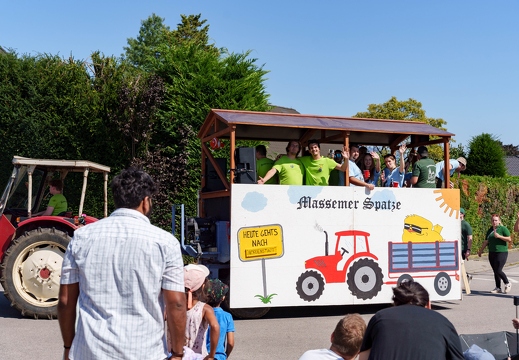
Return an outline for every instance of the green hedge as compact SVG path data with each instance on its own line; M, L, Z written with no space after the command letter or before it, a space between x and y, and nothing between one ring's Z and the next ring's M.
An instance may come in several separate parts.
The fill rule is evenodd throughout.
M519 235L513 232L513 228L516 220L519 209L519 177L508 176L501 178L496 178L484 176L462 176L457 185L460 189L461 205L466 211L465 219L469 222L473 230L473 237L472 254L476 254L484 240L486 232L491 227L491 218L492 214L499 214L502 224L510 230L514 248L519 241Z

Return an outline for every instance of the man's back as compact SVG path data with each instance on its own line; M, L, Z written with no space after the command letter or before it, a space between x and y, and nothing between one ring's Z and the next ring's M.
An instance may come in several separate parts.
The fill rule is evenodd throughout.
M418 178L417 183L412 187L421 188L436 188L436 166L433 160L426 157L421 159L414 164L413 169L412 175L413 177L417 176Z
M66 212L68 206L67 201L64 195L62 194L57 194L53 195L49 201L49 202L48 206L53 207L52 216L56 216L63 212Z
M78 328L71 352L71 359L105 359L109 358L126 359L163 359L167 349L164 336L164 307L161 289L184 292L183 283L183 271L179 243L172 235L150 224L148 218L134 210L121 208L115 211L110 217L76 230L74 237L67 250L63 266L62 284L79 282L80 291Z
M459 337L453 325L442 315L432 310L417 305L401 305L385 309L376 313L368 325L361 350L370 349L369 360L387 359L410 360L420 360L463 359Z

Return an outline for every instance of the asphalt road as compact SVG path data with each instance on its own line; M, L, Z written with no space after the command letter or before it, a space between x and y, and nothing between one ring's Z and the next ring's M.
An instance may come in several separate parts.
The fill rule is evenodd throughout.
M297 359L306 350L316 348L324 348L329 346L330 335L339 319L347 313L359 313L367 322L375 312L385 306L365 306L354 306L303 307L295 308L274 308L263 319L249 320L235 320L236 331L235 335L236 347L230 359ZM493 294L489 292L494 286L493 276L486 257L473 259L465 263L467 271L474 276L470 284L472 293L467 296L464 292L462 301L434 302L434 310L440 312L452 322L460 334L473 334L502 331L514 331L510 320L516 316L517 307L513 304L513 296L519 296L519 251L514 251L509 253L509 259L505 272L512 283L511 294ZM31 357L43 360L52 360L61 359L62 351L62 343L57 320L37 320L22 318L18 312L10 307L1 290L0 295L0 359L11 360Z

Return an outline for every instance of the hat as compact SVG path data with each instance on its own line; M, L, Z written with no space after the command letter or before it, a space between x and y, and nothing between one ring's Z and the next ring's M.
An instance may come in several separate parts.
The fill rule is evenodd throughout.
M469 349L465 350L463 354L465 360L495 360L495 357L490 353L486 350L481 348L477 345L473 344Z
M421 156L428 156L428 151L426 147L424 146L420 146L419 148L418 146L417 153Z
M189 264L184 267L184 279L185 287L191 291L195 291L199 289L204 283L206 278L210 272L206 266L197 264Z
M461 214L465 214L465 209L464 208L460 208L460 212Z
M208 288L207 293L208 303L213 304L218 304L222 302L224 297L228 292L229 290L229 286L228 286L220 280L218 279L210 279Z
M457 157L457 161L462 164L466 167L467 163L466 159L463 157L459 157L458 159Z

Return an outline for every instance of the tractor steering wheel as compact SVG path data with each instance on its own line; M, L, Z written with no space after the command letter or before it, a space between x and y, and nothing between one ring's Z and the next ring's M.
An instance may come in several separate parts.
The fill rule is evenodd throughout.
M350 253L343 247L341 247L342 253L341 251L341 256L344 256L345 253Z

